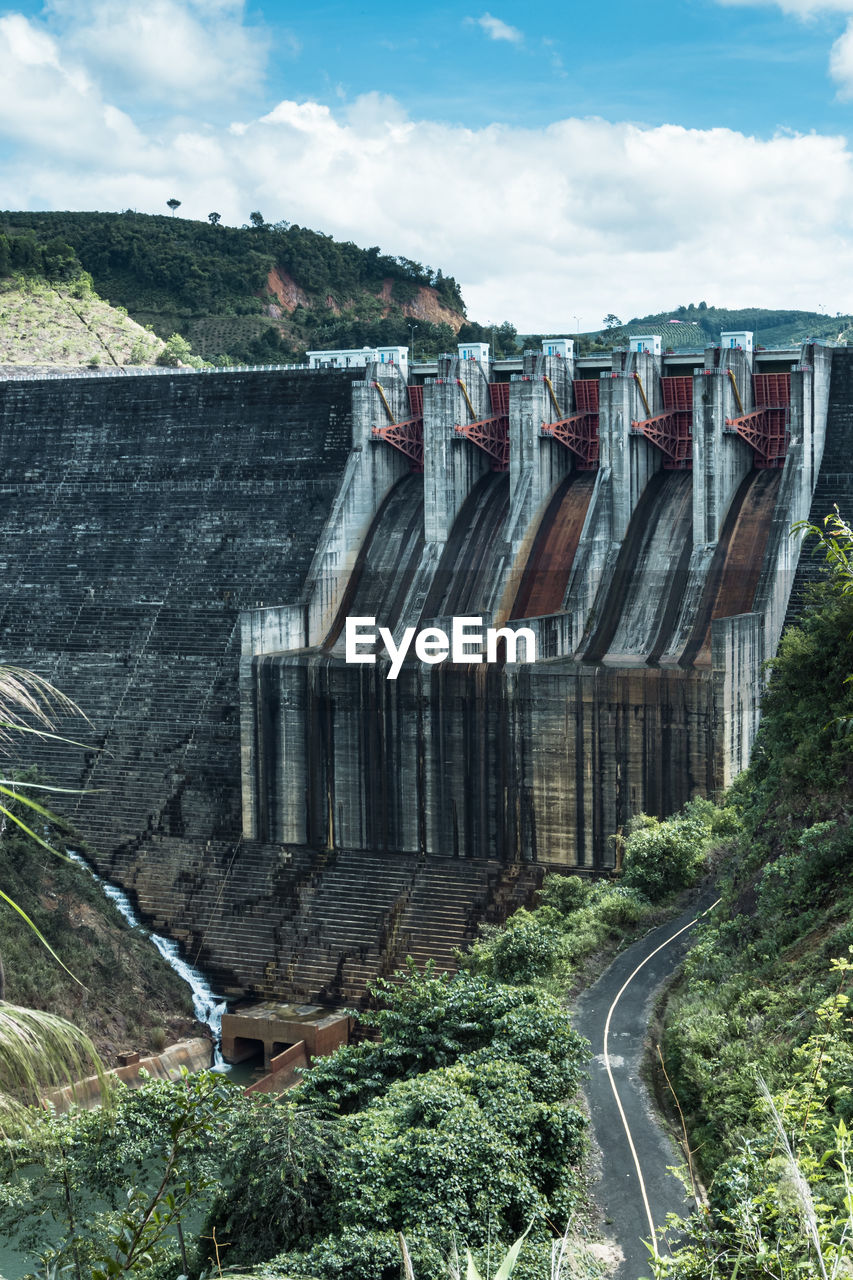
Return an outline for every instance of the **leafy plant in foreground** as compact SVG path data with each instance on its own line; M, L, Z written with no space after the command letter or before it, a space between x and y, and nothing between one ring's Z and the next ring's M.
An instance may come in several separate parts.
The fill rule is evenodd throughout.
M117 1085L110 1113L73 1111L61 1117L45 1113L31 1122L27 1143L20 1143L15 1153L17 1177L0 1185L0 1233L12 1236L44 1265L62 1266L68 1263L95 1280L124 1275L149 1274L154 1268L170 1262L173 1274L190 1269L182 1226L188 1211L196 1212L209 1202L220 1179L223 1161L218 1151L234 1119L235 1098L242 1100L242 1092L219 1073L184 1073L177 1082L148 1080L136 1091ZM10 1152L1 1157L8 1177L13 1165Z
M5 979L0 955L0 1134L11 1127L26 1128L28 1123L26 1105L39 1099L41 1088L80 1077L88 1060L99 1074L106 1090L102 1067L89 1037L71 1024L41 1011L20 1008L5 1002ZM0 666L0 749L7 748L15 734L32 734L41 738L54 738L52 715L59 711L81 714L73 702L42 678L15 666ZM33 826L29 814L35 815L36 823L50 819L50 814L31 792L54 792L58 789L30 781L18 781L6 778L0 780L0 840L10 823L52 854L62 857ZM64 965L34 923L9 894L0 887L0 900L22 917L58 963Z

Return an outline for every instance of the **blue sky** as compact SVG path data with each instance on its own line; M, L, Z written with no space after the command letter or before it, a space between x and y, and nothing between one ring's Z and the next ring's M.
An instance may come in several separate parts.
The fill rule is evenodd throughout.
M6 207L163 210L170 195L182 199L181 216L204 217L213 208L238 225L255 209L440 266L460 279L471 315L485 322L509 319L525 330L594 327L609 310L624 316L692 301L849 310L853 254L853 0L699 0L561 5L557 22L547 7L319 3L314 7L226 0L51 0L0 7L0 159Z
M713 0L658 0L653 4L613 0L606 4L560 5L564 21L553 22L553 6L534 6L518 18L514 6L495 7L494 14L472 5L466 13L457 6L354 5L326 4L296 12L293 5L264 5L248 12L267 24L275 52L273 77L283 93L332 101L338 90L350 96L378 89L399 99L412 114L478 127L493 121L540 126L564 116L591 114L652 124L677 123L702 129L720 125L771 135L777 128L845 130L850 110L838 101L828 76L827 51L846 26L844 12L822 10L805 22L770 5L721 6ZM494 38L477 20L486 11L518 33L516 38Z

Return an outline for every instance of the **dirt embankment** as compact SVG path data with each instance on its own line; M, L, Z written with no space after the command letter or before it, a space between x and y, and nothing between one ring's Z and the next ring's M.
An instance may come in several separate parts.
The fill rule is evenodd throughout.
M458 313L447 308L440 303L434 289L427 286L418 286L417 296L411 301L401 304L403 314L413 319L422 319L436 324L445 323L451 326L456 334L464 322L464 318ZM385 279L379 296L386 304L384 314L388 313L392 304L392 294L393 282L389 279Z
M409 301L399 304L401 312L410 319L449 324L456 334L464 321L464 317L441 304L433 288L426 286L418 286L416 296ZM300 305L307 307L312 305L311 297L287 273L277 268L271 268L267 278L268 291L277 301L269 305L269 314L276 319L281 319L285 312L288 316ZM382 315L386 316L395 304L393 298L393 280L386 278L379 293L375 295L383 304ZM346 306L330 296L325 299L326 305L339 314Z
M268 291L277 298L282 310L291 313L297 306L302 305L307 307L311 305L309 297L301 287L297 285L287 273L272 267L267 278Z
M39 928L67 969L63 969L21 917L9 908L0 912L0 946L6 981L5 998L11 1003L59 1014L87 1032L108 1065L116 1064L120 1054L135 1051L145 1054L160 1052L167 1045L199 1034L188 987L170 968L141 930L130 928L86 869L45 855L33 843L7 834L0 846L0 885Z

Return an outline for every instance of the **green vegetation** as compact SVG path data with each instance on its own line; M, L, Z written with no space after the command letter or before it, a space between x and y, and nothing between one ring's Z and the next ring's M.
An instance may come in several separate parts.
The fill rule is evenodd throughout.
M62 282L71 285L81 281L84 274L80 263L71 245L57 236L39 240L33 230L24 230L13 234L0 233L0 278L16 273L43 278L56 283Z
M833 574L814 593L797 628L786 632L774 661L752 764L733 790L744 829L721 883L722 904L704 926L667 1007L664 1046L667 1068L688 1121L696 1163L710 1181L710 1211L694 1228L692 1243L660 1275L706 1277L711 1256L719 1277L849 1275L851 1221L849 1131L853 1116L850 1069L853 1062L853 1026L847 1012L853 938L853 906L851 802L853 695L853 587L850 530L832 516L822 542Z
M661 333L663 349L706 345L719 342L720 333L728 331L753 331L756 345L767 347L794 345L810 337L827 341L848 341L853 335L853 316L830 316L826 313L758 308L735 309L709 306L704 302L681 305L671 310L635 318L618 328L605 326L597 335L584 335L608 346L615 345L625 341L629 333Z
M574 1097L583 1072L587 1049L557 1000L530 987L513 987L466 974L453 977L410 972L403 982L378 984L385 1008L360 1020L382 1034L382 1041L345 1047L306 1074L303 1084L281 1099L249 1094L205 1072L172 1084L148 1082L136 1093L119 1088L110 1117L84 1113L35 1120L29 1142L16 1150L18 1175L0 1188L0 1226L53 1266L76 1261L95 1276L173 1277L182 1247L181 1269L197 1278L210 1266L212 1240L217 1240L230 1265L267 1263L266 1274L354 1280L397 1280L401 1265L398 1231L404 1232L418 1280L443 1280L454 1238L469 1244L483 1270L486 1254L533 1228L516 1276L530 1280L547 1268L554 1222L566 1223L582 1206L583 1117Z
M142 325L150 324L163 340L178 332L189 341L196 356L211 362L286 362L301 358L307 348L410 344L410 317L414 317L416 346L431 354L451 347L465 310L456 280L410 259L381 254L377 247L365 249L287 222L270 225L260 215L242 229L225 227L213 221L195 222L170 215L152 216L127 211L123 213L0 213L0 276L3 238L32 245L32 257L61 241L89 274L99 294L122 307Z
M110 1113L77 1111L57 1117L44 1112L34 1113L25 1144L0 1147L0 1229L39 1261L39 1274L89 1276L94 1280L141 1274L165 1279L189 1268L183 1226L194 1214L196 1223L212 1201L221 1167L218 1142L221 1127L239 1123L252 1108L243 1103L242 1091L210 1071L171 1082L145 1081L137 1091L115 1086Z
M112 308L94 293L91 276L84 270L72 247L59 237L39 240L30 228L12 234L0 233L0 363L55 365L102 365L140 364L152 361L163 345L158 338L127 317L127 310Z
M212 1215L220 1236L236 1241L231 1257L234 1262L258 1261L275 1251L274 1273L367 1280L398 1280L400 1265L397 1231L404 1232L419 1278L439 1280L453 1237L484 1249L489 1239L512 1241L535 1219L530 1259L550 1249L547 1221L564 1223L579 1206L584 1192L580 1174L584 1121L574 1099L585 1063L585 1042L573 1032L563 1006L546 993L464 973L454 977L412 971L402 983L379 982L376 989L385 1007L358 1020L381 1034L381 1042L349 1045L316 1065L288 1101L336 1127L337 1154L327 1160L322 1185L315 1185L316 1227L294 1231L277 1205L283 1189L258 1171L259 1152L253 1146L232 1152L231 1166L238 1174Z
M593 880L555 874L547 875L536 909L516 911L503 926L484 926L480 938L459 961L469 971L512 983L537 983L562 996L586 986L619 949L671 915L673 897L694 883L706 866L709 855L737 831L738 819L735 810L697 798L666 822L643 814L637 815L617 842L623 846L623 873L618 880Z
M515 328L510 322L506 321L499 325L484 325L467 320L459 329L455 342L464 343L484 342L489 344L495 359L519 357L523 348L531 345L528 339L521 341ZM447 348L455 350L455 346Z
M358 1040L317 1063L287 1096L247 1095L218 1078L147 1085L137 1094L119 1090L109 1124L87 1114L40 1121L29 1145L16 1151L20 1173L0 1194L0 1230L23 1234L30 1253L59 1268L76 1259L94 1275L133 1275L160 1280L182 1271L194 1279L217 1274L215 1248L227 1265L275 1280L399 1280L401 1232L415 1280L445 1280L454 1247L471 1249L471 1274L493 1275L499 1258L526 1233L512 1273L519 1280L595 1276L598 1268L585 1245L584 1117L575 1096L586 1064L586 1043L573 1031L565 1006L565 989L584 981L623 944L661 919L679 890L704 867L704 853L732 831L733 813L697 799L667 823L640 816L622 841L625 872L620 883L550 875L535 910L517 912L504 928L487 928L455 976L415 970L374 984L378 1008L358 1014ZM28 864L12 887L44 896L44 886ZM59 932L52 941L65 952L74 942ZM660 875L659 857L673 866L673 875Z
M766 348L794 346L809 338L833 343L853 341L853 316L830 316L822 312L815 312L754 308L735 309L709 306L705 302L677 306L670 310L634 318L624 324L614 315L606 316L602 329L579 334L576 340L576 351L581 355L626 345L629 334L660 334L664 351L695 350L719 343L721 332L751 330L756 346ZM523 346L537 346L540 335L525 335Z

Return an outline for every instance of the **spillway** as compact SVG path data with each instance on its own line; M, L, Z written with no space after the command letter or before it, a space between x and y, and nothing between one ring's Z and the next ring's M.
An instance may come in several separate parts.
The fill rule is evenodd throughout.
M563 606L574 559L595 484L595 472L571 472L557 487L543 517L526 564L511 612L511 618L534 617L557 613Z
M688 472L660 471L653 476L639 501L620 551L602 609L584 654L585 661L636 664L659 655L677 618L692 546L692 475Z
M501 534L509 507L509 479L507 475L489 472L477 483L461 509L442 554L423 612L423 619L478 615L493 608L504 556Z
M396 681L388 681L388 656L378 652L376 664L348 665L344 659L344 627L347 616L374 617L398 636L403 627L450 614L488 613L499 588L505 554L500 534L508 511L508 476L489 472L479 481L462 508L440 557L430 555L423 538L423 482L418 475L403 477L383 501L356 561L338 614L322 647L265 657L258 666L258 702L262 710L258 758L264 807L261 817L264 838L297 840L315 846L364 847L379 851L422 850L430 818L415 801L429 740L445 731L468 742L469 758L478 736L487 735L494 690L464 704L462 725L446 715L447 696L438 696L433 711L421 690L422 668L409 659ZM448 851L458 850L463 834L448 837ZM467 680L467 667L447 680ZM459 693L450 693L452 707L459 708Z
M340 609L323 646L340 658L344 652L343 633L347 616L375 616L378 625L386 626L395 632L411 605L411 593L417 578L424 550L424 497L422 479L414 474L401 479L389 493L372 523L349 580Z
M681 665L709 666L711 661L711 625L713 620L747 613L753 608L758 581L763 566L782 474L780 470L761 470L748 473L736 492L725 521L708 574L695 622L681 658Z

